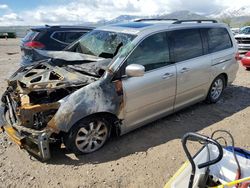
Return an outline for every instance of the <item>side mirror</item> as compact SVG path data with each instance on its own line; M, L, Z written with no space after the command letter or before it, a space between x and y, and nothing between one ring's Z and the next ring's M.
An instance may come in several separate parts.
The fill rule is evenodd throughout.
M145 71L145 67L143 65L135 64L131 64L127 66L126 69L126 75L130 77L140 77L144 75Z

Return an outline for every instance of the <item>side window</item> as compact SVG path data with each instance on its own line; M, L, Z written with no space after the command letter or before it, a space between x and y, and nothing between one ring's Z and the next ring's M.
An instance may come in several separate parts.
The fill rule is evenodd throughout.
M250 27L247 27L243 29L239 32L242 34L250 34Z
M232 42L229 35L227 30L224 28L210 28L212 29L208 29L208 38L209 52L211 53L226 49L231 48L232 46Z
M150 36L142 41L136 48L128 58L127 61L127 65L132 64L139 64L144 66L146 71L152 70L155 69L162 67L166 65L170 62L169 50L168 45L166 34L166 32L162 33L160 33Z
M52 38L60 42L64 42L65 34L65 32L54 32L51 37Z
M186 60L197 57L203 55L203 50L202 41L200 33L201 32L197 29L189 29L185 30L181 30L175 31L173 33L174 47L174 51L175 61L178 62Z
M67 44L71 43L81 37L85 32L72 32L68 31L70 32L64 31L66 32L59 31L61 32L54 32L51 37L55 40L57 40L59 42L63 43L67 43Z
M67 43L72 43L73 42L82 36L85 32L65 32L65 37L64 42Z

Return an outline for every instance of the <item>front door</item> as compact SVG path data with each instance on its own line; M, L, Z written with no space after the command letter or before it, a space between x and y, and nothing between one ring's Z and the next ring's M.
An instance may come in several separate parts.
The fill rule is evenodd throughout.
M136 48L128 58L125 65L134 64L139 64L145 66L145 75L141 77L132 77L126 78L122 80L123 86L125 109L125 117L124 122L127 131L154 120L173 111L173 107L175 98L176 86L176 69L175 65L170 63L170 58L166 32L162 32L150 36L143 40Z

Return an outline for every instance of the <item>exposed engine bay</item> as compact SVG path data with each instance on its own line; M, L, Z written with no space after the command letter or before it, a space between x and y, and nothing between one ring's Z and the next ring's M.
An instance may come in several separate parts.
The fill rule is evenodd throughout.
M8 108L8 112L6 114L6 118L10 124L16 124L37 130L42 130L53 117L60 105L59 100L67 96L80 88L85 86L99 79L105 71L105 68L110 61L110 59L105 59L98 62L94 62L87 60L82 61L78 59L75 61L71 61L63 59L50 59L48 60L44 60L35 65L31 66L22 67L9 78L8 83L8 87L2 98L2 102L6 104Z

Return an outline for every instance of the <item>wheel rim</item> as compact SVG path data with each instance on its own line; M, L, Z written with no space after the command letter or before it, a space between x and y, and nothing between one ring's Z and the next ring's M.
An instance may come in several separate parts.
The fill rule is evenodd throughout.
M217 79L213 84L211 90L211 96L213 100L215 100L219 98L223 90L223 83L222 79Z
M76 136L75 143L78 149L83 152L85 153L89 153L94 151L98 149L104 144L106 140L108 135L108 131L107 127L105 123L101 121L94 121L92 122L91 122L87 125L79 129Z

